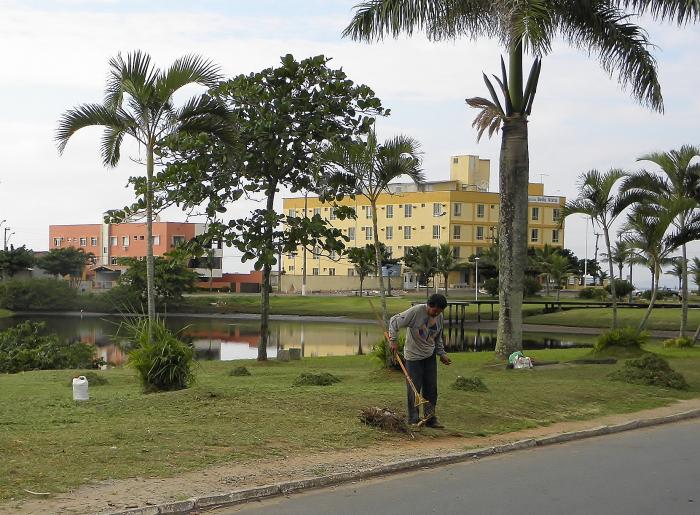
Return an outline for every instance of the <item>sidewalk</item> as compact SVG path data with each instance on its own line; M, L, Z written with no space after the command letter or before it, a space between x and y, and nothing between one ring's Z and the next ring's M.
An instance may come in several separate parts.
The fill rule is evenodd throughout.
M97 483L46 499L32 499L0 506L0 513L59 513L63 514L94 513L128 513L137 514L176 513L192 511L197 497L200 506L283 494L308 488L357 480L410 469L478 458L483 456L641 427L700 415L700 398L675 402L668 406L633 413L612 415L592 420L564 422L514 433L484 437L454 434L448 431L425 430L413 440L398 436L395 440L365 449L291 456L211 467L169 478L141 477Z

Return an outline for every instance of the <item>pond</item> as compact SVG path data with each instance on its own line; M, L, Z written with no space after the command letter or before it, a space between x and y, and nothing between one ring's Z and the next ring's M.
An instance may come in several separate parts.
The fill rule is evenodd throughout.
M382 329L374 323L350 323L285 320L270 322L270 336L267 352L270 358L276 357L277 349L300 348L305 357L367 354L382 337ZM260 338L259 321L254 319L242 319L214 317L171 317L165 319L168 327L181 335L184 340L192 342L199 360L222 360L255 359ZM26 320L45 322L48 330L72 341L81 341L93 344L97 347L97 355L106 361L119 365L125 361L125 354L118 344L120 317L70 316L22 316L0 319L0 330ZM477 330L451 331L445 330L446 347L449 352L493 351L496 343L495 331ZM592 345L590 337L579 335L553 335L524 333L524 349L566 348Z

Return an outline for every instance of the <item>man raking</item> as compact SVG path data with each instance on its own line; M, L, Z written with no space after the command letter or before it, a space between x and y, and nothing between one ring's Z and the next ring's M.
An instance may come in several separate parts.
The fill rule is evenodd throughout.
M435 415L435 409L437 402L437 373L436 354L444 365L450 365L451 361L444 350L443 334L443 318L442 313L448 304L446 298L440 294L434 294L428 300L426 304L418 304L392 317L389 324L389 342L392 353L396 352L398 334L401 328L407 328L404 352L405 363L407 372L417 391L428 401L424 406L423 418L426 426L434 428L444 428ZM414 392L407 381L408 422L416 425L420 420L419 411L416 401Z

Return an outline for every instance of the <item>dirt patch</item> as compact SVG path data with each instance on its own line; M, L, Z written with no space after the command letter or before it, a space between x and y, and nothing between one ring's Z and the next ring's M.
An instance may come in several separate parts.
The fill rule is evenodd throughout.
M549 426L482 438L457 436L450 432L424 429L414 441L401 438L363 449L311 454L300 456L288 456L244 463L226 464L167 478L139 477L96 483L46 499L32 499L0 505L0 513L59 514L101 513L186 499L190 497L208 495L288 480L319 476L339 472L354 471L404 459L441 454L472 447L482 447L524 439L624 422L629 420L662 416L700 408L700 398L675 402L669 406L633 413L607 416L593 420L555 423Z

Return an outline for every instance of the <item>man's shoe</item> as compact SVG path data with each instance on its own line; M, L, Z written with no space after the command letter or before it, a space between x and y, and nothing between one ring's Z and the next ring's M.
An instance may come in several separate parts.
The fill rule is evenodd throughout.
M441 429L445 427L436 417L433 417L427 421L425 425L428 427L437 429Z
M409 425L417 425L419 423L419 419L409 419L408 422Z

